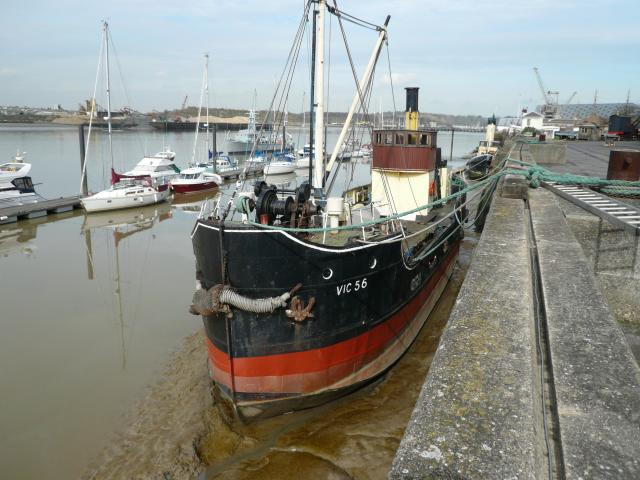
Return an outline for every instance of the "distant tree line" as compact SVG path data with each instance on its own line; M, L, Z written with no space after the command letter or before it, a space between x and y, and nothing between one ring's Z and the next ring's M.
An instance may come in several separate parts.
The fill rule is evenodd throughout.
M421 123L428 125L428 122L436 122L437 126L450 125L483 126L486 124L486 118L478 115L454 115L434 113L421 113ZM159 112L154 111L148 114L153 117L164 120L171 120L178 117L183 118L196 117L198 114L198 107L194 106L189 106L184 109L166 110ZM236 116L247 116L249 110L243 109L215 108L210 108L208 113L213 116L230 118ZM347 116L347 112L328 112L328 123L344 123ZM288 113L288 122L291 124L302 124L303 118L303 113ZM393 112L389 111L383 113L385 125L390 125L394 117ZM369 121L378 125L380 121L380 114L377 112L369 114ZM259 123L263 122L266 116L267 112L263 110L256 111L257 121ZM396 112L395 118L397 122L402 122L404 118L404 112ZM306 112L304 116L306 124L309 122L309 112ZM359 121L365 120L361 114L357 119ZM271 123L272 118L268 119Z

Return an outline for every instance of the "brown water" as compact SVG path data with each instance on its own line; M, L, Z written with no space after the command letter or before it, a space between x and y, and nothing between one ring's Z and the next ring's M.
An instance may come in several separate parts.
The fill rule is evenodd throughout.
M409 416L411 400L404 393L415 395L424 377L427 361L412 360L415 353L409 353L383 383L354 397L359 407L343 411L352 401L347 399L327 408L249 428L233 425L228 435L223 434L226 423L210 407L203 343L195 333L203 327L201 319L186 313L195 286L194 259L189 235L200 203L187 201L103 214L84 215L81 211L0 226L0 478L76 478L91 464L107 478L128 478L139 468L143 479L166 458L166 469L186 472L181 479L202 471L202 461L212 465L211 475L216 475L215 465L224 458L229 472L243 472L246 453L247 472L252 472L257 458L266 463L264 475L285 458L296 457L296 465L319 465L320 460L307 453L298 455L288 450L299 434L313 443L299 445L311 452L326 440L329 463L350 469L335 458L366 444L366 436L387 429L381 443L362 448L375 458L378 448L391 453L405 421L387 419L401 406ZM0 126L0 161L9 160L16 150L27 150L37 191L48 197L76 194L79 184L78 138L76 129L35 126ZM164 136L151 132L121 132L113 136L121 164L130 168L146 153L159 151L164 139L178 154L177 163L183 167L190 157L193 137L185 132ZM431 356L446 314L439 312L428 324L414 348ZM351 416L364 419L345 442L334 440L331 425L343 423ZM99 163L90 164L90 188L98 187L104 170ZM98 160L105 158L104 135L91 144ZM442 302L452 302L456 282L452 282ZM411 374L394 373L408 363ZM188 446L176 455L175 444ZM131 409L137 403L147 409L138 417L141 408ZM398 383L390 390L386 385L396 378ZM367 422L377 426L367 431ZM466 145L457 149L466 154ZM359 467L369 469L365 461Z

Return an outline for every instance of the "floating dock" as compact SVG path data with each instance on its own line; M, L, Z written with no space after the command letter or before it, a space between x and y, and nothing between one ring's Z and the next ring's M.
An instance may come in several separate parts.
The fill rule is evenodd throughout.
M594 269L591 253L588 258L583 247L596 235L583 226L576 229L566 212L580 208L546 188L530 189L523 176L501 179L471 265L389 473L390 479L437 478L543 479L640 478L640 368L615 317ZM549 156L540 145L520 151L525 161L548 157L555 165L548 168L558 171L605 177L609 151L599 144L581 142L564 148L552 143ZM638 237L622 225L612 225L608 230L630 238L629 248L615 254L634 261L619 282L638 284ZM635 321L640 323L640 297L629 296ZM602 216L590 225L606 223Z
M80 207L81 205L79 196L73 196L49 200L44 200L32 203L28 203L21 205L0 208L0 224L12 223L24 219L30 219L43 217L49 214L55 214L67 212Z

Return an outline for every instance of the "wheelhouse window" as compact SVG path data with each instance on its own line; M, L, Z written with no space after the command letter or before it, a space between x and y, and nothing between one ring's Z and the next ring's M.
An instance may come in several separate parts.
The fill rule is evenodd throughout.
M398 145L404 145L404 141L405 139L404 134L398 133L396 133L395 138L395 144Z
M385 144L389 145L393 144L393 134L391 133L386 133L385 136Z

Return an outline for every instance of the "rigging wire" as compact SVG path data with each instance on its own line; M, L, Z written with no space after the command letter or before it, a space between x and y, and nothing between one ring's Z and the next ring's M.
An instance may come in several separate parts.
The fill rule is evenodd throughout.
M397 109L396 105L395 96L395 92L393 84L393 80L392 75L390 58L388 40L388 36L385 45L387 55L387 59L389 74L390 85L392 97L393 105L393 114L392 121L395 128L395 117ZM381 125L382 129L385 125Z
M273 96L267 112L271 112L278 96L283 79L294 56L297 59L304 33L308 15L311 6L313 2L309 0L306 5L295 36L293 44L290 49L281 75L278 82ZM240 189L243 189L246 182L247 174L246 176L247 169L246 165L241 175L242 179L239 179L225 209L220 218L221 223L224 223L233 205L233 201L237 195ZM258 141L262 135L266 124L264 119L258 133L255 137L251 152L252 157L255 153Z
M119 56L117 52L116 47L112 35L109 35L109 41L112 47L114 57L115 57L119 80L124 93L127 108L131 108L132 103L125 83L124 74L119 61ZM142 139L141 135L135 135L136 140L141 152L146 155L146 153ZM123 166L121 163L121 168ZM121 161L122 163L122 156Z
M338 18L344 17L345 20L362 27L372 30L379 31L383 29L384 27L378 25L359 18L340 10L334 0L334 7L327 6L329 12L334 15Z
M102 65L104 46L104 31L101 35L100 50L93 93L91 104L90 116L87 137L85 143L85 154L83 160L83 165L80 182L80 188L79 190L82 194L82 187L86 172L87 166L87 160L89 152L91 134L94 115L97 104L96 97L100 71Z

